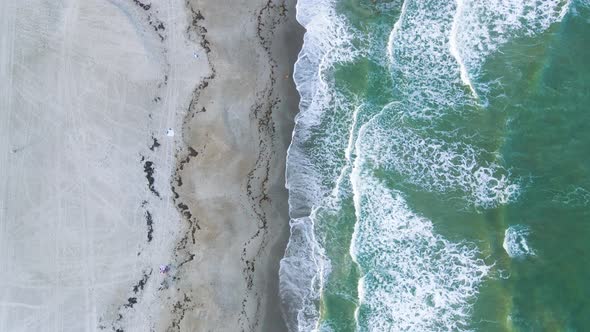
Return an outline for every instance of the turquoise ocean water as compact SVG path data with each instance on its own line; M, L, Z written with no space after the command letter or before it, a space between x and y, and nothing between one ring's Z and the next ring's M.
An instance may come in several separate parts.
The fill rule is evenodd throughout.
M294 75L302 100L288 157L287 176L291 222L291 237L280 269L280 287L285 317L292 331L590 331L590 1L580 0L298 0L297 19L307 30Z

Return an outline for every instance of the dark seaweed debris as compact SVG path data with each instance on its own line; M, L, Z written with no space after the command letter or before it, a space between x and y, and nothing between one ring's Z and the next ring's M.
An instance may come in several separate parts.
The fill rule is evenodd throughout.
M205 38L205 34L208 32L206 28L199 24L199 20L200 21L204 20L204 17L200 11L196 11L190 6L191 13L193 17L192 18L191 25L187 28L187 32L190 36L191 28L200 36L200 45L205 49L206 53L210 53L211 51L210 45L209 41Z
M164 23L161 21L156 17L152 17L151 13L147 16L147 20L149 24L154 30L157 34L162 42L165 40L165 35L162 33L165 29Z
M153 237L153 218L150 212L148 211L146 211L146 223L148 231L147 234L147 241L150 242L152 241Z
M194 304L189 296L185 292L183 299L178 301L174 304L172 308L172 312L175 317L173 319L170 326L166 329L167 332L177 331L181 331L180 325L186 314L186 312L191 310L195 308L195 304Z
M148 148L152 151L153 151L160 146L160 144L156 138L152 136L153 137L151 137L153 141L152 145Z
M134 304L135 305L138 302L136 297L132 297L128 298L128 303L123 305L126 308L132 308Z
M244 244L241 257L243 267L242 271L248 291L242 301L242 310L238 320L244 329L255 330L260 322L258 318L261 298L256 294L251 292L254 285L255 260L265 248L267 244L268 224L268 219L264 205L270 203L270 198L268 194L270 177L270 164L274 154L275 126L273 119L273 112L281 101L276 96L275 87L278 67L271 50L272 40L277 27L285 21L287 10L284 0L277 4L272 0L268 0L258 13L257 20L257 33L260 45L266 53L269 61L270 69L269 82L265 88L258 94L256 103L251 107L251 118L257 123L259 140L258 145L258 155L254 166L247 175L246 192L251 204L253 211L257 217L258 229ZM257 309L253 317L249 317L245 309L247 302L255 301ZM252 248L253 241L259 237L259 244Z
M148 10L151 8L151 4L145 4L137 0L133 0L133 2L141 8L147 11Z
M144 271L144 273L142 277L133 287L133 291L136 295L139 291L143 290L152 273L152 270L150 269L149 273L148 273Z
M155 184L154 171L154 164L153 162L148 160L149 161L145 161L144 166L144 171L146 175L146 178L148 182L148 187L152 193L158 197L160 197L160 196L159 192L155 189L154 182ZM142 157L142 162L145 158Z

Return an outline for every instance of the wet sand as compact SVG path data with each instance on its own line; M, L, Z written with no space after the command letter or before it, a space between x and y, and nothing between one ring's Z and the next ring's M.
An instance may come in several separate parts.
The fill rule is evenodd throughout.
M278 269L288 236L287 196L284 187L284 161L299 100L290 75L302 40L302 30L295 21L294 1L178 1L100 0L55 2L34 0L23 2L4 1L0 5L0 153L0 295L0 331L284 331L278 300ZM163 263L171 269L165 274L158 270Z

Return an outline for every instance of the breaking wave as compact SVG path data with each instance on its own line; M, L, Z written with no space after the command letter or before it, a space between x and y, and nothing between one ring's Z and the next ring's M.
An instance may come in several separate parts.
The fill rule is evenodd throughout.
M479 286L490 269L479 257L479 251L473 246L466 243L453 243L435 233L432 222L412 212L407 205L400 192L388 190L368 174L359 171L354 174L355 199L357 204L358 226L355 232L351 253L365 273L360 292L359 331L456 331L463 330L467 325L472 302L477 294ZM356 169L364 167L358 164Z

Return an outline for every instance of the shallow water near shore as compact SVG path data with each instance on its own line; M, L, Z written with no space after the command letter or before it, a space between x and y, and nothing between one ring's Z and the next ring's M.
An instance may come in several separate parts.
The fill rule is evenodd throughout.
M287 162L287 180L291 218L291 238L281 266L281 291L287 323L292 331L448 331L474 330L483 331L579 331L590 327L589 269L590 203L590 114L587 109L590 101L590 5L583 1L459 1L455 2L427 1L299 0L297 19L307 30L294 77L302 98Z

